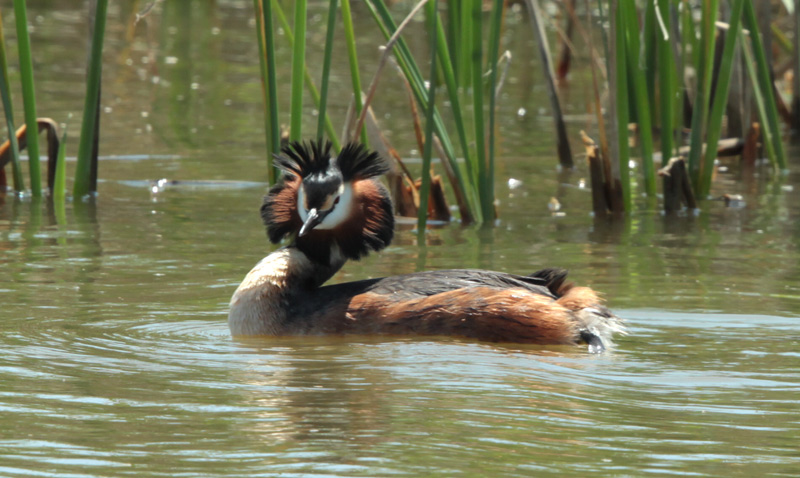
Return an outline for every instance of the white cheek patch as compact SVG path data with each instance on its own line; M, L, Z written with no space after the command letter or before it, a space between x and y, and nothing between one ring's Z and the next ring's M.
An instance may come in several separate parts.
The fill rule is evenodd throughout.
M342 188L338 203L334 205L332 210L315 229L325 230L335 228L347 220L352 208L353 198L353 192L351 184L345 184ZM298 213L302 222L306 221L308 217L308 212L305 207L305 197L304 188L301 187L298 194L297 205Z
M304 188L301 184L301 186L298 193L297 200L297 210L301 220L304 224L307 219L308 217L308 212L306 209L306 205Z

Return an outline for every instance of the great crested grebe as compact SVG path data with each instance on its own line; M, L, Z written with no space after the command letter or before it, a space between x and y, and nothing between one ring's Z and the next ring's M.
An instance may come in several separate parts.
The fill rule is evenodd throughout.
M234 293L230 303L229 326L233 336L258 335L364 334L449 335L498 342L545 344L588 344L591 352L600 352L608 345L614 332L624 333L623 323L603 305L593 290L565 283L566 272L560 269L545 269L528 276L481 270L439 270L323 286L349 259L357 259L386 247L393 238L394 221L392 205L387 191L376 178L389 170L388 165L375 153L356 143L347 144L337 157L331 157L330 143L313 142L307 145L295 142L284 148L275 165L285 173L281 181L270 189L260 210L270 239L274 244L289 236L292 243L269 254L250 271Z

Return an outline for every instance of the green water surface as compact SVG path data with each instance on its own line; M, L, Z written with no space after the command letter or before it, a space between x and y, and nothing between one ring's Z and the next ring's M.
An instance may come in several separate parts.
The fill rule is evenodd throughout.
M360 262L347 264L334 282L431 269L471 266L526 274L545 266L569 267L574 281L597 288L631 329L610 354L590 355L582 348L501 345L443 338L296 338L232 340L226 327L227 300L246 272L270 250L257 210L266 187L263 117L252 7L249 1L166 1L135 27L132 20L144 2L111 2L104 65L100 182L97 202L69 204L66 224L60 226L45 202L7 197L0 207L0 477L396 476L800 476L800 272L798 268L799 183L794 175L740 179L735 160L725 161L714 192L743 194L741 208L710 201L696 217L668 218L640 211L621 221L593 219L585 166L566 174L557 173L552 123L525 17L512 9L504 42L515 55L500 105L497 193L500 221L489 231L452 225L432 230L421 245L410 225L399 224L393 246ZM87 33L84 2L29 1L40 114L68 124L71 138L78 138ZM375 107L388 136L403 157L418 157L404 89L393 74L386 74ZM571 134L594 126L586 105L590 73L578 67L564 93ZM380 38L365 8L353 2L364 74L370 78ZM343 49L334 60L331 113L340 125L349 97L348 65ZM310 2L310 65L321 51L326 2ZM10 0L2 0L3 21L12 56L16 48ZM408 36L415 51L426 52L420 23ZM281 48L278 59L284 83L289 81L288 50ZM546 205L555 195L565 215L553 216ZM185 181L162 189L150 182L163 178ZM307 130L317 123L308 104ZM71 140L67 156L73 156L78 140Z

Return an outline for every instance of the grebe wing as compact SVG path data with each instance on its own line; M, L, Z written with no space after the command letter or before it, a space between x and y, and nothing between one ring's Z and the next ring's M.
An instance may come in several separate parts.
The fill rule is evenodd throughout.
M346 296L350 297L363 293L369 293L385 295L391 295L396 299L401 300L429 296L461 289L480 287L486 287L499 290L513 288L522 288L538 294L557 299L553 291L547 287L553 282L548 278L539 276L541 271L529 276L524 276L485 270L461 269L427 271L345 283L321 287L317 292L331 298Z

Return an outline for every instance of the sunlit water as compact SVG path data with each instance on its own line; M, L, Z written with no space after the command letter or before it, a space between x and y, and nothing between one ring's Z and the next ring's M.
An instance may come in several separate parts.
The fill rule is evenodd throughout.
M443 338L309 338L232 340L225 325L228 297L249 268L270 250L257 214L265 182L258 73L248 2L196 9L188 16L172 1L128 42L124 34L136 2L121 2L111 13L103 144L104 160L97 204L70 204L65 225L59 225L45 203L7 198L0 212L0 476L104 477L115 476L793 476L800 474L800 410L800 274L798 270L798 183L792 175L780 181L737 182L735 169L717 179L717 192L744 193L745 207L731 208L713 201L698 216L666 220L658 214L637 213L625 221L593 220L583 171L558 176L547 118L517 118L519 104L535 113L546 102L520 71L512 76L503 117L502 160L498 167L499 224L488 232L453 225L433 230L421 246L409 226L401 226L392 247L359 263L348 264L333 280L341 281L446 267L476 267L527 273L547 265L568 267L574 280L604 292L610 306L628 321L630 331L609 354L589 355L583 348L501 345ZM29 2L40 30L34 41L51 41L40 69L47 114L80 129L66 114L80 110L83 19L72 6L61 11ZM397 108L387 120L403 155L415 156L403 95L384 100ZM68 97L55 95L58 71L70 77ZM565 216L553 217L547 207L550 196L558 196ZM66 22L70 50L52 40ZM172 78L168 65L191 69ZM169 86L151 81L155 70ZM180 40L189 22L194 36ZM232 78L242 83L236 90L225 86ZM158 68L143 60L151 51ZM547 132L531 139L532 128ZM573 119L571 129L586 127Z

